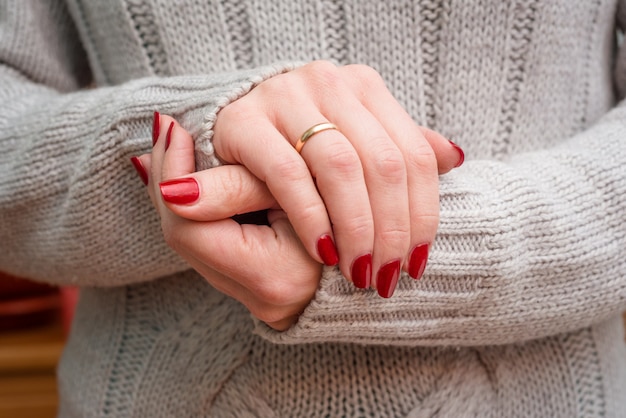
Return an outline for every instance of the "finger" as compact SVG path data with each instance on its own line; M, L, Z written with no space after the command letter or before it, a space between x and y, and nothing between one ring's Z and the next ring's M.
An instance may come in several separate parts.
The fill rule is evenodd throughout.
M274 322L266 322L267 325L272 328L278 331L284 331L290 328L297 320L299 316L300 315L295 315L285 319Z
M410 225L406 165L401 152L380 123L361 103L347 84L331 68L314 66L314 78L322 78L325 95L313 90L310 93L323 116L338 126L341 132L354 148L361 163L373 220L374 239L372 260L373 282L380 295L386 297L391 296L398 280L401 266L408 252L410 241ZM330 173L328 186L331 191L342 177L323 167L323 162L335 154L320 137L325 131L314 137L314 141L309 140L302 151L302 155L317 178L320 191L329 207L329 200L325 198L328 191L323 189L319 176L324 176ZM288 118L276 120L289 138L298 138L302 131L298 131L297 118L292 111L283 113L288 114ZM361 254L353 261L352 268L366 266L368 261L368 254ZM342 192L340 196L332 200L339 205L346 204L346 193ZM296 105L290 107L300 111L307 108L295 99L291 98ZM330 207L329 212L335 228L339 225ZM313 115L312 110L308 109L304 114ZM316 164L322 164L322 169L317 171ZM343 158L351 154L343 153ZM357 209L360 205L353 204Z
M439 133L425 127L419 126L418 128L424 137L429 143L434 152L437 159L438 171L439 174L445 174L453 169L461 166L465 159L464 151L456 144Z
M402 191L394 191L384 187L377 188L377 179L371 179L372 183L367 183L367 171L360 161L364 161L351 142L350 135L354 134L349 128L347 132L341 127L367 124L366 117L359 119L359 114L349 107L343 107L342 112L349 108L349 115L345 121L335 112L322 113L311 103L301 102L294 107L300 111L278 121L294 147L304 131L320 122L329 121L328 115L333 115L333 121L339 126L338 130L331 129L322 131L309 138L301 150L301 156L306 162L312 175L316 180L317 187L324 200L333 228L340 257L341 272L359 288L370 288L372 275L372 259L375 266L382 264L381 260L393 253L400 253L392 242L386 250L375 244L375 230L384 231L392 218L381 214L380 200L389 198L388 193L401 197Z
M157 148L159 151L163 150L160 182L191 174L195 172L194 142L190 134L173 119L165 114L161 116L163 125L168 127L166 134L165 141L162 145L157 142Z
M268 324L268 326L281 331L287 329L294 321L297 317L297 313L307 304L302 300L297 305L289 306L275 306L260 299L258 295L254 293L237 281L213 269L201 260L188 254L184 257L191 266L217 290L226 295L242 303L250 312L255 317Z
M229 219L218 221L201 223L189 221L172 224L164 233L166 240L170 246L205 262L220 273L232 278L270 305L283 306L309 298L315 290L311 284L311 271L319 272L320 266L306 254L298 240L285 236L282 228L252 225L240 225Z
M224 166L195 173L194 143L190 134L168 115L161 115L160 123L167 125L164 143L160 147L158 139L154 152L155 158L162 157L161 172L159 187L165 206L179 216L198 221L210 221L261 210L276 206L276 202L264 183L249 172L244 166Z
M155 135L153 139L153 146L151 154L150 180L148 186L153 198L160 197L159 184L162 180L163 172L163 160L166 147L170 141L176 123L173 118L155 112L153 135ZM159 208L163 206L162 198L152 199Z
M240 301L257 317L268 322L269 326L279 330L284 330L292 323L296 313L302 310L313 294L317 286L317 279L320 274L319 265L309 258L286 219L282 222L273 219L276 231L269 233L267 227L260 230L248 228L248 235L263 234L257 239L267 245L255 245L256 253L246 248L244 256L256 261L260 260L261 270L265 276L253 282L275 281L275 276L289 278L292 272L298 273L297 269L291 270L291 263L275 263L273 259L267 260L273 249L278 254L288 256L288 260L300 267L308 265L313 273L303 277L310 279L307 289L294 295L285 288L285 296L270 294L279 301L285 300L284 305L275 305L271 297L267 298L269 291L261 292L256 288L252 291L241 283L250 283L251 273L249 267L237 270L231 269L232 265L241 266L239 261L241 254L231 257L227 254L218 254L219 259L224 260L223 269L234 276L236 280L209 266L215 261L210 258L215 254L215 248L205 245L206 242L224 242L232 248L239 248L237 242L228 243L228 239L243 235L240 227L230 221L226 224L233 228L223 228L221 236L218 224L192 222L174 215L164 207L162 199L155 195L151 187L149 193L156 207L163 211L162 221L166 241L218 290ZM146 154L137 158L144 168L152 173L152 155ZM275 273L270 267L286 269ZM276 247L277 240L284 248Z
M331 225L324 203L318 192L310 172L303 160L267 117L247 118L240 116L258 113L258 105L254 103L246 107L240 102L234 102L222 110L215 125L214 144L216 151L224 161L245 165L257 178L265 183L281 208L287 212L290 220L310 255L317 260L328 265L335 265L338 261ZM250 131L255 133L254 140L250 140Z
M344 134L342 130L328 129L315 134L309 138L301 150L301 156L306 162L324 201L333 226L333 230L340 256L340 266L342 273L360 288L370 288L372 253L376 251L374 241L376 224L371 201L372 196L368 189L364 169L358 154L351 142ZM280 121L286 136L295 147L306 128L329 119L314 106L303 102L295 106L299 111Z
M187 254L186 260L210 285L220 292L240 302L250 311L252 315L263 321L262 317L272 319L269 321L264 321L269 326L279 331L283 331L289 328L298 319L298 314L294 314L298 309L302 309L302 304L292 307L278 307L266 304L259 300L257 296L236 281L225 275L211 268L200 260Z
M419 279L423 273L426 265L429 248L435 237L439 220L438 162L436 150L443 153L442 166L458 163L459 154L449 142L439 134L424 128L419 128L397 102L384 86L382 81L379 77L369 81L371 89L368 95L359 94L365 107L378 119L400 149L408 169L407 176L410 222L410 250L403 267L412 278ZM432 143L438 149L433 149Z
M276 201L265 184L244 167L240 165L228 165L205 170L183 177L174 178L160 183L160 192L166 205L173 213L191 220L202 221L220 220L237 215L277 207ZM173 143L166 153L165 161L167 161L170 150L175 147Z
M199 223L183 220L166 232L166 239L171 246L184 256L201 274L214 270L233 281L223 279L212 284L221 291L232 296L246 305L253 315L265 322L281 321L300 312L312 298L316 290L321 272L321 266L309 257L286 219L274 220L272 227L251 225L238 225L233 220ZM276 257L280 257L281 263L276 262Z
M154 182L152 175L152 154L143 154L143 155L136 157L139 162L145 170L146 172L148 187L146 188L149 196L153 204L160 214L159 210L162 205L160 202L160 199L155 199L154 188L151 186Z
M409 138L425 138L429 143L435 154L439 174L444 174L464 163L464 152L460 147L440 134L425 127L417 127L422 135L416 136L415 128L416 124L410 116L389 91L379 74L373 68L362 65L346 65L348 66L338 67L343 79L362 103L368 109L382 121L389 121L394 123L384 125L390 136L395 138L405 136ZM406 129L412 125L413 129Z
M129 159L132 165L140 179L145 186L148 186L149 182L149 174L148 170L142 162L139 156L134 156Z

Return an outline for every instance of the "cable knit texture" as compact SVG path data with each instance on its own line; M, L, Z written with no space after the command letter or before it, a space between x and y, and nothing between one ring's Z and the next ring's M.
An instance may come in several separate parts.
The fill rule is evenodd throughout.
M620 103L626 91L626 53L616 47L615 26L626 25L626 7L617 0L473 0L184 0L173 2L162 0L15 0L0 3L0 270L54 283L84 286L72 335L59 369L62 417L622 417L626 415L626 352L620 314L626 305L626 108ZM150 150L151 114L155 110L176 116L195 138L199 170L219 164L211 146L212 127L220 109L270 77L315 59L368 64L380 72L391 91L416 121L443 133L463 147L468 158L464 166L441 178L441 223L424 278L416 282L403 275L392 299L381 299L375 292L356 289L333 268L325 269L317 295L294 326L281 334L252 319L241 305L213 289L164 244L157 216L127 158Z

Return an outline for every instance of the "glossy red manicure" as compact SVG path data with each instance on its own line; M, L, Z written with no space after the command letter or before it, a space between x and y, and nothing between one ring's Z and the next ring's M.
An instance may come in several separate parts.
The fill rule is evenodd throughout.
M337 264L339 260L338 254L332 238L328 234L321 236L318 240L317 245L317 249L319 254L325 265L329 266L333 266Z
M372 268L372 254L365 254L355 259L352 264L351 269L351 275L353 283L357 288L365 289L370 287L371 282Z
M459 159L454 168L458 168L459 167L464 163L465 157L464 151L456 144L453 142L449 140L450 143L453 147L459 154Z
M146 170L141 161L138 157L131 157L130 160L133 166L140 177L143 183L147 186L148 184L148 175Z
M182 178L184 179L179 179L163 182L159 184L161 194L164 200L170 203L179 204L190 204L199 199L199 186L197 182L194 178Z
M394 292L399 278L400 270L400 260L396 259L385 264L379 269L377 276L377 290L379 295L384 298L390 298Z
M427 262L429 250L429 244L423 244L415 247L412 251L409 258L409 267L408 272L411 277L416 280L420 279L425 269Z
M172 131L174 127L174 122L172 121L169 126L166 136L165 149L167 152L167 148L168 150L170 144Z
M152 142L153 146L155 145L158 139L160 132L160 116L159 112L155 111L153 115L153 119L152 138Z

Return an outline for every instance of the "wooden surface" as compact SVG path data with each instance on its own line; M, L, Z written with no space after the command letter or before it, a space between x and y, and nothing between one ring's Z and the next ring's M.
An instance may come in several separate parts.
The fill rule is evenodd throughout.
M60 321L56 321L46 326L18 331L0 332L0 418L55 418L58 404L56 385L55 370L63 348L64 337Z

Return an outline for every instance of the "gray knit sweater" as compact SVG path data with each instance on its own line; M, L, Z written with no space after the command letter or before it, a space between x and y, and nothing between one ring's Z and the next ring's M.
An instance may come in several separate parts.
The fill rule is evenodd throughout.
M59 370L62 417L626 417L626 351L619 317L626 304L626 107L618 104L626 91L626 56L616 52L615 21L626 24L626 11L613 0L179 0L67 0L0 0L0 270L49 282L84 287L72 335ZM382 74L395 96L420 124L430 126L463 146L469 161L441 179L441 224L424 279L416 282L403 277L392 299L352 287L336 269L325 269L319 291L296 325L280 334L254 321L241 305L212 289L164 244L156 213L127 159L149 150L152 111L175 115L196 139L200 169L216 164L211 145L212 126L220 108L245 94L262 80L313 59L370 64Z

